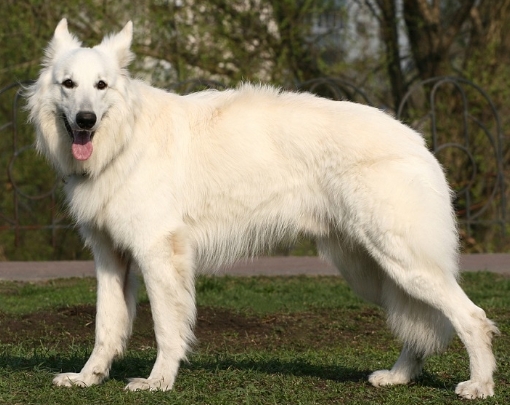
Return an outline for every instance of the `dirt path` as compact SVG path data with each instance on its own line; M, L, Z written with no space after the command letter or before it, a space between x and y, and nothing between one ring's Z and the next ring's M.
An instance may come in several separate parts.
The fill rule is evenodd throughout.
M305 257L287 256L285 257L263 257L252 261L239 263L231 268L218 270L215 274L226 274L240 276L267 275L334 275L338 274L332 266L316 257ZM0 262L0 280L37 281L59 278L78 277L94 277L93 261L59 261L57 262ZM462 271L473 271L486 270L502 274L510 274L510 254L474 254L461 256L460 265Z

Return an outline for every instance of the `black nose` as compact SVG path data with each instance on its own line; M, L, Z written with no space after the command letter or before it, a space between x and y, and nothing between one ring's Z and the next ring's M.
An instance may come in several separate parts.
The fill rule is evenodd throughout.
M86 111L82 111L76 114L76 122L78 126L82 129L91 129L95 124L97 119L95 114L94 112Z

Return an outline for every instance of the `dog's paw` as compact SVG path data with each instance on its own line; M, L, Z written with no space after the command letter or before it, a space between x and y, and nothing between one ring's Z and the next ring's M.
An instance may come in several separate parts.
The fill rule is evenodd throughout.
M368 379L371 384L376 387L388 386L406 384L409 382L409 378L399 373L396 373L390 370L379 370L374 372L370 375Z
M57 386L61 386L70 387L75 386L86 387L94 385L101 383L102 379L100 376L94 374L72 373L62 373L55 376L53 380L53 384Z
M131 378L125 389L131 391L145 390L156 391L167 391L172 389L173 383L173 379L157 378L147 378L149 379L141 378Z
M462 382L458 384L455 390L456 394L463 398L468 399L486 398L494 395L494 383L491 381L485 383L476 381L468 380L469 381Z

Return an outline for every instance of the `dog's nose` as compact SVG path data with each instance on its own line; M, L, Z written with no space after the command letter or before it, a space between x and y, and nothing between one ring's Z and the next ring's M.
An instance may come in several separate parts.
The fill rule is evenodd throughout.
M86 111L82 111L76 114L76 122L78 126L82 129L91 129L95 124L97 119L95 114L94 112Z

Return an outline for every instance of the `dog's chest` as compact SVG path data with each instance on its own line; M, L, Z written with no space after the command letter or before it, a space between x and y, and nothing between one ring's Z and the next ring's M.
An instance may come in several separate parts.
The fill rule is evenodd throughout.
M107 233L116 245L128 249L135 245L144 243L168 231L171 227L172 219L176 217L171 206L167 187L155 186L162 181L153 182L143 181L135 176L118 181L102 179L96 181L79 179L66 185L66 190L70 210L77 223Z

